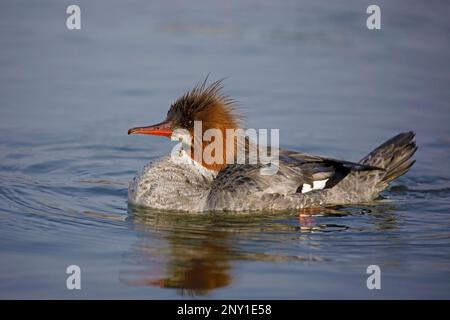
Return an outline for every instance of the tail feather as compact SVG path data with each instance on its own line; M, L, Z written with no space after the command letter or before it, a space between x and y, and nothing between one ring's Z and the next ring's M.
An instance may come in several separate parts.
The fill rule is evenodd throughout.
M389 183L407 172L416 161L411 158L417 150L417 146L414 140L415 133L411 131L409 132L401 133L387 141L370 153L360 161L361 164L379 167L385 169L384 173L376 185L376 189L381 191L387 187Z

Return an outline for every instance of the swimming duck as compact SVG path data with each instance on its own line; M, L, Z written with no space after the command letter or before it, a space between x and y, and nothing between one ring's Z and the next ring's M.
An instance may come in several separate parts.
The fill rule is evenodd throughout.
M246 137L240 139L242 134L227 135L229 131L242 133L242 118L236 109L234 100L224 94L222 80L216 81L208 85L206 80L176 100L171 106L164 121L152 126L136 127L128 130L128 134L141 134L163 136L179 142L170 155L148 165L129 183L128 198L130 204L158 209L195 212L212 211L228 211L279 210L313 208L360 203L372 201L394 180L407 172L416 161L411 158L417 149L414 132L404 132L393 137L371 152L357 163L278 148L270 152L278 157L271 163L264 162L257 156L256 162L251 160L247 154L254 150L258 156L262 146ZM221 132L222 143L217 144L217 139L204 138L211 129ZM206 161L202 156L208 150L215 161ZM237 161L238 150L243 149L245 156ZM201 123L199 134L195 132L198 123ZM271 166L272 170L268 173L262 170ZM211 152L213 142L216 148Z

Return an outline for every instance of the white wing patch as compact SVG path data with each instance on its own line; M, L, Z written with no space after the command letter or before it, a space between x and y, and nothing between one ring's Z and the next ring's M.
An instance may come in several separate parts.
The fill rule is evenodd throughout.
M325 188L326 182L329 180L327 179L323 179L325 180L321 180L313 181L313 185L312 186L309 184L303 184L301 192L304 193L306 193L315 190L320 190Z
M318 180L313 182L313 190L317 190L324 189L327 181L329 180L327 179L323 179L325 180Z
M301 192L304 193L306 193L313 190L310 184L303 184Z

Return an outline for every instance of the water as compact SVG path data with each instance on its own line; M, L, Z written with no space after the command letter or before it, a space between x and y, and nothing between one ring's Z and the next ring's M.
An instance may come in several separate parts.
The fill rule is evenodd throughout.
M70 31L65 28L65 2L45 1L10 1L0 3L0 298L348 298L450 298L450 130L449 3L436 1L378 1L382 9L382 30L370 31L365 28L367 1L334 2L204 1L127 1L78 1L82 11L82 30ZM144 164L169 152L172 144L163 138L125 135L128 128L160 121L173 100L211 72L212 79L228 76L225 90L239 102L247 117L248 127L281 129L281 146L298 150L356 161L385 140L403 130L416 130L419 149L415 166L374 203L329 209L312 218L300 218L296 212L250 215L212 214L186 215L131 208L127 204L127 184ZM66 290L66 266L78 264L82 271L82 290ZM368 290L366 268L373 263L382 268L382 290Z

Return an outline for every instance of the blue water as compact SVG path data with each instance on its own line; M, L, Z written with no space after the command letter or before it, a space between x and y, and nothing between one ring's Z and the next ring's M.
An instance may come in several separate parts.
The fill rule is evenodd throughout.
M377 1L382 11L382 30L370 31L365 26L367 1L154 1L77 1L81 8L82 30L68 31L65 24L67 3L58 1L6 1L0 2L0 298L290 298L450 298L450 78L449 3L442 1ZM280 128L280 145L296 150L355 161L398 132L415 129L419 146L414 167L373 203L331 209L311 218L300 218L297 212L249 215L215 214L182 215L132 208L127 205L127 184L142 166L170 151L172 144L164 138L126 135L127 128L161 121L172 101L209 74L212 79L226 77L226 92L237 100L246 116L249 128ZM81 267L81 290L66 290L66 267L73 264ZM381 290L366 289L366 267L373 264L381 267Z

